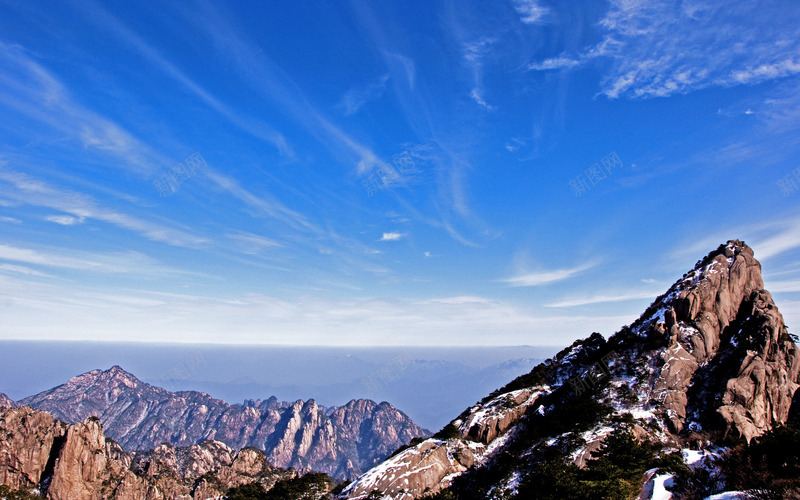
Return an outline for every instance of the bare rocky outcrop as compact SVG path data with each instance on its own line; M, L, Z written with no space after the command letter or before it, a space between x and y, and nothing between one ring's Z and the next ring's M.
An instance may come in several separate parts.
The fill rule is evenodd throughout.
M356 476L390 454L395 449L416 437L426 437L430 433L416 425L411 419L388 403L378 403L368 400L355 400L341 407L322 408L313 400L282 403L273 398L266 401L249 401L244 405L232 405L201 392L187 391L174 393L145 383L116 365L107 371L95 370L72 378L67 383L23 400L24 404L46 411L67 422L80 422L91 416L99 418L108 436L130 451L151 449L165 442L184 447L210 440L222 442L234 449L253 447L265 452L269 462L278 467L320 471L342 479Z
M770 429L777 423L782 423L787 420L794 395L798 387L798 373L800 369L800 357L796 346L789 336L781 316L767 291L759 290L752 293L747 310L743 313L747 318L745 325L732 339L743 352L741 361L735 375L727 381L722 401L723 405L717 409L728 425L728 429L735 429L748 440Z
M0 407L15 408L19 406L5 394L4 393L0 393Z
M682 431L687 419L687 413L694 405L696 414L706 413L710 406L724 419L727 429L735 431L749 440L770 429L774 423L785 421L797 383L799 360L780 314L762 280L760 263L755 259L752 249L740 241L734 239L710 254L673 286L656 304L664 313L664 323L652 322L650 326L651 333L664 332L670 345L662 352L663 365L654 386L654 394L662 403L672 430L677 433ZM689 401L693 395L697 395L697 401Z
M44 497L53 500L159 500L186 499L207 500L221 497L232 487L257 482L269 490L278 480L296 477L297 472L273 467L267 461L263 452L252 448L236 451L222 443L211 441L183 448L177 448L164 444L151 451L128 454L115 442L106 438L99 420L93 417L75 424L66 424L55 419L48 413L26 407L0 410L0 483L12 489L38 489Z
M408 500L420 497L425 494L435 493L449 486L448 477L465 471L474 464L474 455L468 444L456 439L448 442L435 439L428 439L390 458L351 484L343 493L348 499L359 500L369 498L373 492L379 492L383 495L396 500Z
M578 341L486 398L451 423L461 435L444 441L431 439L397 454L360 477L345 491L343 497L358 500L374 495L386 499L412 499L448 487L456 497L476 498L475 486L492 498L514 497L515 489L528 472L530 457L547 449L584 468L613 430L623 427L639 442L657 443L669 450L689 446L701 447L732 432L750 441L789 419L793 399L799 411L800 354L761 278L761 266L750 247L733 239L709 254L653 303L638 320L606 340L597 333ZM652 490L656 468L642 482ZM573 415L561 408L582 413L591 408L590 414ZM570 428L564 421L573 422L577 429Z
M488 444L492 442L518 421L528 408L536 399L541 391L536 391L532 388L527 388L499 395L486 403L481 403L470 409L469 413L460 424L459 428L463 438L472 441Z
M38 487L41 479L48 467L52 468L51 450L60 446L66 431L66 426L45 412L35 412L28 408L15 408L0 409L0 483L8 486L13 489L24 487Z
M449 486L453 477L466 471L490 453L502 441L501 437L512 427L547 388L528 388L500 394L467 410L464 415L450 423L446 429L453 429L456 435L445 439L430 438L397 453L352 483L343 494L345 498L357 500L368 498L372 492L378 492L396 500L406 500L420 497L425 494L435 493Z

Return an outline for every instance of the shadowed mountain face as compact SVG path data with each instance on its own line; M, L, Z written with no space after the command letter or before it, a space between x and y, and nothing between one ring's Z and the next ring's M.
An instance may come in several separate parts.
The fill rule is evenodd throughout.
M396 454L360 477L343 493L346 498L363 499L378 492L378 497L406 500L441 491L439 498L541 498L585 498L584 494L599 498L660 498L666 480L672 481L674 470L690 471L693 495L718 492L725 476L719 457L726 453L726 442L748 443L788 420L799 384L800 354L761 278L761 266L748 246L735 239L713 251L660 296L634 324L623 328L606 341L599 333L577 342L463 412L435 436ZM680 465L664 465L670 452L681 452Z
M341 407L323 408L312 400L287 403L274 398L264 401L248 401L245 406L231 405L201 392L187 391L174 393L142 382L118 366L105 371L95 370L70 379L67 383L23 400L22 404L46 411L68 423L82 422L89 417L97 417L103 424L106 434L127 450L148 450L166 442L176 446L188 446L208 440L220 441L234 449L253 447L264 451L271 465L324 472L340 478L352 477L367 469L413 438L431 434L415 424L404 414L385 401L379 404L369 400L354 400Z

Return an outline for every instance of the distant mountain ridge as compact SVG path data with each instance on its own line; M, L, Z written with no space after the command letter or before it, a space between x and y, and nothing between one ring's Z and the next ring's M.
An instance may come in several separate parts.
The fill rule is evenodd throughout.
M322 408L312 400L288 403L272 398L265 401L252 401L245 405L232 405L201 392L189 391L172 392L143 382L117 365L107 370L95 370L74 377L64 384L21 400L20 404L43 410L68 423L81 422L90 417L97 417L102 423L106 434L128 451L153 449L162 443L169 443L175 446L189 446L209 440L219 441L236 450L251 447L264 451L270 464L279 467L324 472L339 478L354 477L387 456L395 449L416 437L425 437L431 433L416 425L411 419L387 402L379 403L369 400L354 400L340 407Z

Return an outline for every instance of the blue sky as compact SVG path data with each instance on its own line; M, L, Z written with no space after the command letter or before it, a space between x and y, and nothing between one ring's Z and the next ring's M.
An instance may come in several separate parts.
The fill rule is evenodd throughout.
M752 245L790 330L800 319L800 169L800 72L800 6L795 2L648 1L558 2L535 0L476 2L80 2L0 2L0 339L42 339L326 345L564 345L595 330L607 335L630 322L700 258L725 240L738 237Z

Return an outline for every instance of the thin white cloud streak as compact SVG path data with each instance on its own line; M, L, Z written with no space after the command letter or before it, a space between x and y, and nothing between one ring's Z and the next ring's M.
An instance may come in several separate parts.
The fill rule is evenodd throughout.
M305 94L281 68L253 45L234 25L224 13L207 4L204 12L191 12L191 20L213 40L223 60L228 61L241 78L266 100L281 109L285 115L297 122L339 157L343 151L349 156L356 156L356 170L359 176L388 165L369 148L359 143L334 124L313 105Z
M653 300L659 296L664 291L642 291L638 292L615 294L604 294L587 297L577 297L565 299L553 303L545 304L545 307L554 308L564 308L604 303L613 303L630 301L634 300L649 299Z
M174 79L208 106L225 118L236 127L256 138L272 143L282 155L288 158L292 158L294 153L285 136L269 124L253 119L238 111L233 110L171 63L157 50L96 2L79 2L78 6L83 9L86 16L94 21L97 25L118 37L133 48L149 61L170 77Z
M4 309L4 327L0 338L95 340L134 340L146 342L201 342L235 344L360 345L520 345L567 345L575 339L597 330L609 334L633 318L622 316L537 315L509 304L479 297L447 297L418 301L393 301L374 299L328 300L313 297L283 298L254 294L225 298L196 295L159 293L131 290L77 290L47 283L23 282L0 274L0 290L11 299Z
M42 277L51 277L51 275L35 270L25 266L10 264L0 264L0 270L31 276ZM0 247L0 252L2 252L2 247Z
M574 268L551 270L552 271L522 273L507 279L500 280L511 286L516 287L533 287L551 284L571 278L595 266L595 263L588 263Z
M403 233L395 232L385 232L379 240L380 241L398 241L404 237L405 236Z
M264 193L257 195L241 186L235 179L221 174L209 168L205 170L208 178L221 188L250 207L257 209L259 212L282 222L296 229L309 229L313 228L305 216L290 209L270 196Z
M85 219L76 217L64 215L54 215L45 217L45 220L51 222L61 225L65 226L69 226L78 224L82 223Z
M473 87L470 93L470 97L480 106L489 111L496 109L485 101L484 97L483 74L483 61L492 45L495 41L492 39L485 38L483 39L463 44L464 60L465 65L472 75Z
M79 220L95 219L138 234L150 240L175 246L196 248L208 243L207 239L127 215L114 210L101 207L95 203L91 197L77 192L59 190L23 174L12 172L0 163L0 192L6 191L3 196L25 204L58 210ZM3 181L9 187L4 190Z
M367 104L382 97L386 89L386 85L389 79L389 74L381 76L378 80L365 86L356 88L352 88L346 92L336 107L342 109L345 116L350 116L357 113Z
M454 215L469 224L481 226L480 219L470 208L467 192L466 172L472 168L469 161L455 153L442 141L438 139L436 131L441 128L435 124L434 111L436 107L431 104L435 100L425 86L425 80L417 79L414 60L402 54L403 40L391 34L401 35L401 30L392 30L372 12L372 3L355 0L354 9L360 23L377 53L381 54L390 74L391 88L410 127L424 144L415 152L425 156L424 160L431 164L430 170L436 174L437 193L439 200L436 206L439 221L433 217L425 216L395 193L395 198L425 223L437 228L443 228L458 242L468 246L477 245L461 235L455 228L450 218ZM464 56L463 50L466 39L452 22L450 29L455 34L457 45L463 49L460 55Z
M791 293L800 292L800 279L795 281L777 281L773 282L771 281L766 284L766 289L772 293Z
M754 241L752 245L757 253L756 256L761 260L766 260L795 249L800 248L800 217L795 219L782 223L783 229L773 232L772 236Z
M526 24L543 24L550 13L550 10L546 7L541 6L539 0L514 0L514 6L519 15L522 22Z
M723 2L687 4L664 0L633 2L629 0L613 0L609 10L599 24L603 41L576 53L564 53L530 64L529 69L540 71L571 68L593 63L605 64L599 92L610 98L654 98L686 93L712 86L728 87L753 84L800 74L800 17L795 9L786 9L784 5L740 3L734 5Z
M0 43L0 58L9 66L17 69L0 78L0 88L5 88L5 92L0 92L0 102L30 119L44 124L72 138L84 147L110 154L123 160L124 165L146 175L152 173L158 166L169 163L123 127L75 103L62 83L42 66L29 57L23 48Z
M117 252L104 254L72 250L63 248L51 248L42 250L5 245L0 245L0 259L13 262L50 268L66 270L77 270L108 274L123 274L160 276L164 275L191 274L159 264L156 260L136 251ZM46 276L37 270L25 271L28 267L9 264L4 264L3 269L34 276Z
M226 233L226 237L232 240L238 244L243 252L248 254L257 255L265 251L283 247L283 244L273 239L247 232L241 231Z

